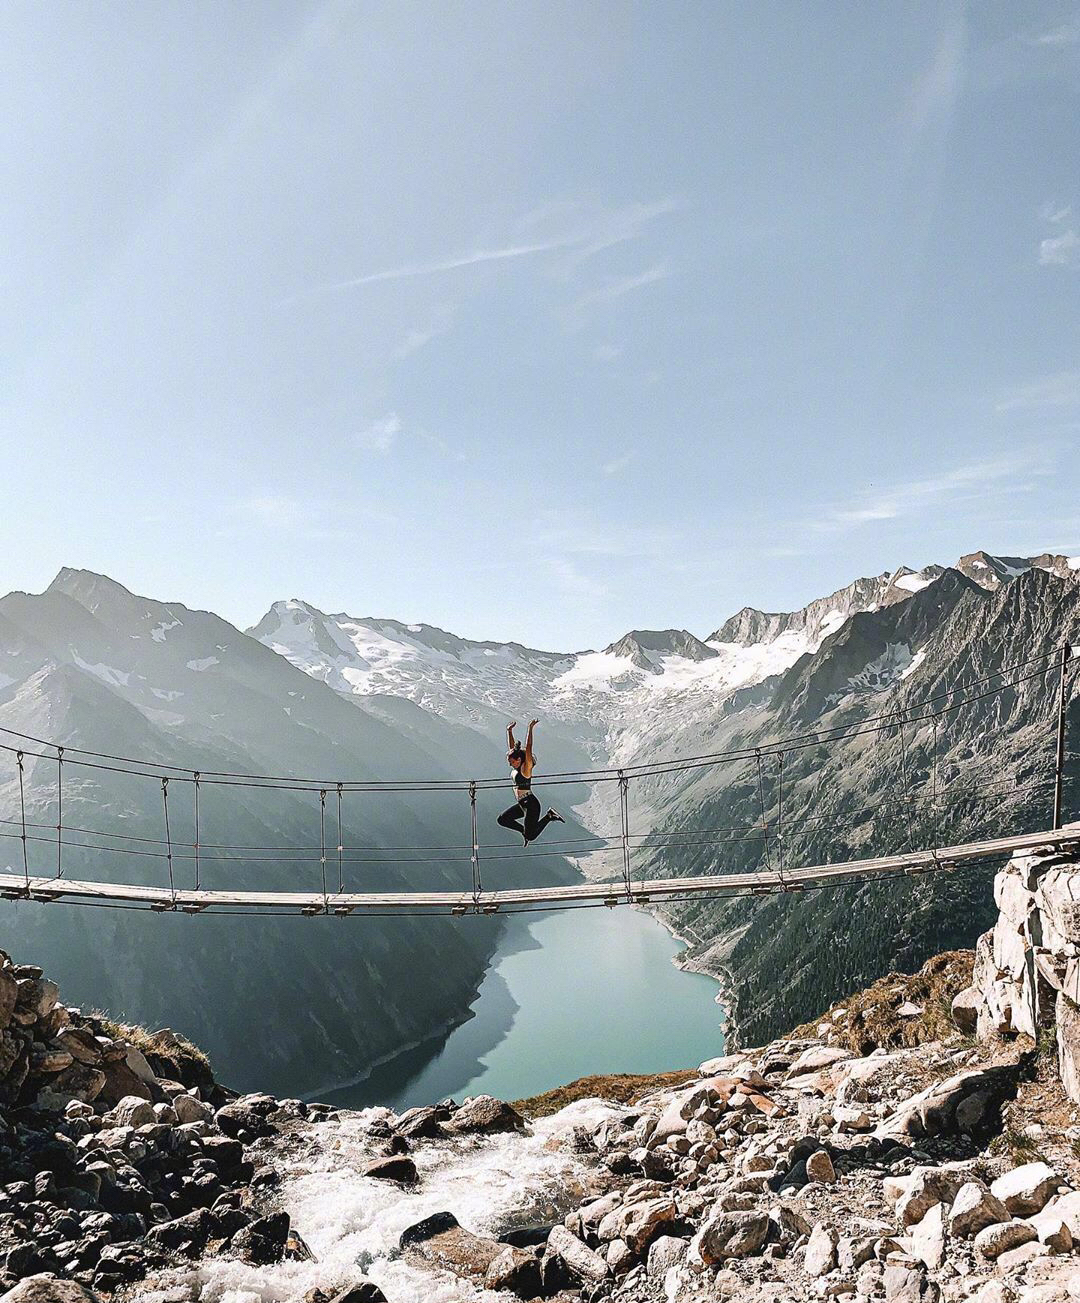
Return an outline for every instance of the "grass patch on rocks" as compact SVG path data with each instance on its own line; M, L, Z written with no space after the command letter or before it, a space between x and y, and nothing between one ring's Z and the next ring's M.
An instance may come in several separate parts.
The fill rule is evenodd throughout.
M699 1078L696 1068L656 1074L600 1074L583 1077L567 1084L529 1098L513 1101L513 1107L528 1118L534 1119L551 1115L569 1104L583 1099L598 1098L617 1104L630 1105L654 1092L686 1084Z
M819 1025L829 1024L828 1043L845 1046L857 1054L864 1055L877 1048L895 1049L915 1046L944 1039L957 1033L951 1017L952 999L971 984L974 961L973 950L956 950L934 956L915 974L890 973L864 990L834 1004L826 1013L796 1029L795 1036L819 1038Z
M105 1034L116 1040L121 1040L136 1047L150 1060L168 1060L180 1067L194 1070L195 1075L210 1075L212 1070L209 1059L203 1050L183 1036L170 1030L152 1031L138 1025L120 1022L100 1013L93 1013L93 1017L99 1021Z

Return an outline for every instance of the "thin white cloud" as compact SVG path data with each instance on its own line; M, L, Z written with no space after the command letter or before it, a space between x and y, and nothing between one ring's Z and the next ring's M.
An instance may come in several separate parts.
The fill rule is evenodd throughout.
M659 263L641 273L634 275L612 278L604 285L580 295L572 304L570 310L572 315L578 316L595 306L612 302L636 290L656 283L666 278L668 274L668 269L665 263Z
M427 263L409 264L368 274L355 278L318 287L316 292L332 292L365 286L379 282L432 275L487 263L505 261L551 251L566 247L562 242L548 242L534 245L517 245L485 250L478 250Z
M966 34L962 12L958 12L942 31L934 49L930 62L916 78L910 90L906 107L906 120L913 142L930 132L946 132L964 79Z
M403 428L401 420L397 413L393 411L372 422L357 434L357 442L364 450L384 454L389 452L395 443Z
M1064 205L1048 202L1040 210L1039 216L1042 220L1054 224L1059 224L1069 218L1073 211L1071 205Z
M1060 236L1043 239L1040 243L1039 264L1045 266L1080 267L1080 238L1075 229L1071 228Z
M1034 44L1044 46L1059 47L1071 45L1080 42L1080 19L1062 24L1037 36L1033 40Z
M806 523L817 532L835 532L865 524L910 516L929 509L940 510L964 502L981 500L990 492L1009 494L1031 491L1030 477L1051 474L1051 466L1042 450L1037 449L1024 454L1013 454L962 465L936 475L896 483L871 492L854 495L851 501L833 504Z
M318 541L342 541L348 537L348 531L339 527L329 527L322 523L328 516L336 514L336 509L331 504L307 500L286 494L258 490L233 503L226 513L226 523L217 532L219 537L234 537L256 531L262 534L275 534Z
M1080 370L1058 372L1009 390L996 405L999 411L1080 406Z
M545 558L544 564L557 589L566 596L594 600L600 599L609 595L609 589L600 581L585 573L572 561L565 557L554 556Z
M615 210L587 210L575 205L563 205L528 214L519 225L524 230L543 230L545 225L551 233L542 238L533 238L379 270L356 277L315 287L313 294L348 290L386 281L443 274L465 268L557 252L572 253L571 263L575 265L614 245L638 238L656 217L675 211L681 205L676 198L667 198L650 204L637 203Z
M636 454L633 450L629 452L604 463L601 469L605 476L612 476L617 474L626 469L632 462L635 458Z
M449 331L454 319L454 310L444 305L440 305L432 310L428 320L424 325L411 328L391 354L395 360L400 361L423 348L433 339Z

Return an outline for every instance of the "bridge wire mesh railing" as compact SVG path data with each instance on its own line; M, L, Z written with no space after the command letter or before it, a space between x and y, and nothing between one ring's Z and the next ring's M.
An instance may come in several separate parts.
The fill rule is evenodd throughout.
M0 752L14 756L18 783L18 810L0 820L0 841L18 840L26 895L33 879L60 881L73 853L161 862L175 908L178 865L191 869L196 894L204 890L206 866L276 863L300 871L318 851L318 891L328 911L333 897L358 888L350 880L352 866L470 866L470 881L461 887L479 909L483 893L480 864L511 865L534 860L610 856L612 900L638 898L648 893L648 877L634 877L635 854L644 860L650 855L756 844L762 874L777 873L782 890L795 863L797 845L834 816L816 810L813 795L793 810L794 791L790 784L785 805L785 764L814 748L827 748L865 738L898 737L901 831L909 851L922 831L943 829L943 813L968 794L983 800L1029 798L1054 786L1052 771L1019 783L1014 775L995 775L996 757L992 751L941 767L942 746L950 716L1059 669L1059 649L1016 661L986 675L937 692L906 708L896 704L880 714L754 745L591 770L548 774L534 786L553 789L616 784L619 804L617 830L557 838L514 852L503 843L480 840L476 796L506 787L506 778L363 780L301 778L188 768L70 746L0 726ZM680 777L724 766L748 768L757 791L757 818L729 824L635 831L631 823L630 784L680 781ZM467 793L470 819L468 839L454 845L349 843L344 816L346 799L378 794L450 794ZM318 797L319 844L266 844L205 840L202 808L207 787ZM72 803L72 768L101 782L104 774L160 784L164 837L64 823L66 771L69 809ZM55 818L32 818L28 778L41 765L55 768ZM189 841L176 836L170 814L170 786L190 787L193 823ZM50 874L31 864L31 847L53 846ZM327 845L327 796L333 792L336 841ZM844 812L851 818L881 815L876 803ZM336 893L327 879L328 862L337 864ZM1066 771L1064 784L1074 792L1080 776ZM917 758L922 782L914 788L911 765ZM1034 720L1024 726L1052 726L1052 721ZM1066 751L1066 770L1077 754Z

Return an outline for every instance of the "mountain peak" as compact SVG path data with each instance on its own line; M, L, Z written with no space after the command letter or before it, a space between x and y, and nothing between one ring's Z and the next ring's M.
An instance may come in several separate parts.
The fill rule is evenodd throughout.
M45 591L63 593L93 611L97 603L112 598L132 599L134 595L125 587L108 576L90 570L65 566L61 568Z
M718 655L716 651L687 630L669 629L665 630L632 630L604 650L608 653L627 658L637 667L656 673L662 673L660 663L667 656L678 656L698 662L714 658Z

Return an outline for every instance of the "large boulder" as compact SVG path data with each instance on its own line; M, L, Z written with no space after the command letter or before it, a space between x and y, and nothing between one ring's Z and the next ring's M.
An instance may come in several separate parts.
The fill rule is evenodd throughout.
M1028 1222L1015 1220L986 1227L975 1236L974 1244L977 1251L987 1260L995 1260L1003 1254L1029 1242L1037 1239L1037 1232Z
M814 1278L825 1275L836 1266L838 1237L835 1229L818 1222L814 1227L808 1241L803 1265L805 1273Z
M987 1226L1009 1220L1009 1213L1004 1204L979 1181L969 1180L960 1187L952 1203L948 1221L949 1233L953 1238L971 1238Z
M482 1095L465 1101L451 1116L446 1126L449 1131L460 1133L480 1133L487 1134L516 1131L521 1133L526 1130L524 1119L510 1104L487 1095Z
M491 1265L507 1246L493 1238L476 1235L460 1226L453 1214L444 1212L434 1214L407 1228L398 1241L402 1250L435 1266L476 1282L483 1282Z
M370 1160L360 1169L362 1175L372 1178L406 1184L414 1184L418 1179L418 1173L414 1161L406 1155L391 1155Z
M524 1299L533 1299L541 1293L542 1285L541 1263L535 1254L524 1249L508 1245L492 1260L485 1274L484 1288L494 1291L508 1291Z
M1018 1167L1004 1174L991 1184L991 1193L1005 1205L1011 1215L1017 1217L1026 1217L1040 1212L1057 1190L1062 1179L1045 1162L1033 1162Z
M605 1242L617 1239L624 1240L633 1254L643 1256L653 1240L663 1233L675 1222L677 1215L675 1202L668 1194L659 1197L643 1199L623 1204L603 1218L597 1230L598 1239Z
M901 1184L901 1192L895 1203L896 1214L902 1225L908 1228L921 1220L933 1205L942 1202L951 1203L965 1181L965 1174L945 1168L919 1167Z

